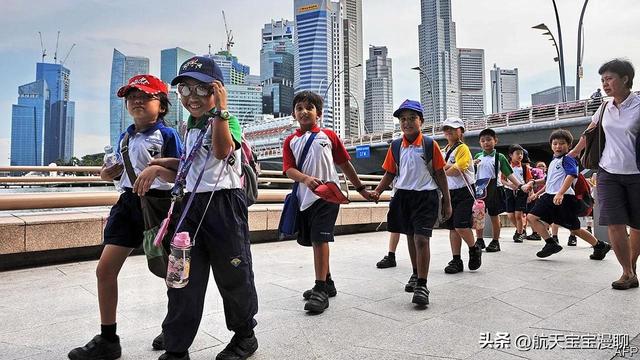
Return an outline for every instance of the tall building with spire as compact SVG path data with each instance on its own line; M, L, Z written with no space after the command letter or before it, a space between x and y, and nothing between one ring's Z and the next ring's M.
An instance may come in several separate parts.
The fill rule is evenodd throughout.
M161 80L168 84L178 75L180 65L195 55L196 54L192 52L179 47L178 47L161 50ZM175 128L179 131L181 130L188 119L189 113L181 105L179 96L177 92L177 86L169 86L168 98L171 105L169 111L165 116L165 122L166 124Z
M110 143L115 149L120 135L133 121L126 108L124 99L117 97L117 92L120 87L126 84L129 79L136 75L149 73L149 59L145 57L127 56L116 49L114 49L112 60L111 78L110 85Z
M421 0L421 23L418 29L419 37L420 95L421 102L425 110L425 128L429 128L435 124L436 128L441 121L451 116L459 116L458 54L456 43L456 35L455 24L452 19L451 0Z
M376 133L394 130L393 111L392 59L387 56L388 52L386 46L369 46L369 58L366 62L365 96L364 105L364 131L367 133Z

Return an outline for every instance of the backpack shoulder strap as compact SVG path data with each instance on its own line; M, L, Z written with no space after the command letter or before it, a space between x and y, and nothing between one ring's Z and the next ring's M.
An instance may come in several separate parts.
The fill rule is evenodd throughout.
M400 157L401 151L402 137L401 136L400 138L393 140L391 144L391 150L392 154L396 167L396 176L398 176L400 171Z
M434 141L432 137L425 135L423 135L423 149L425 164L431 176L433 177L435 172L433 168L432 159L433 161L433 143Z
M495 170L496 186L497 185L499 169L500 167L500 153L498 153L497 149L494 149L495 153L495 160L494 164Z
M137 178L130 159L128 150L129 142L129 133L125 131L125 134L122 140L121 154L123 159L125 169L130 181L132 186L136 182Z

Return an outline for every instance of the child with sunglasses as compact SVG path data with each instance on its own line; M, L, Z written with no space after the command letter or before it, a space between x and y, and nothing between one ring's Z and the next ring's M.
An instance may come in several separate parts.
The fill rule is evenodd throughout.
M185 138L186 148L184 160L180 162L179 173L190 163L184 183L186 193L182 203L191 205L184 205L185 219L177 232L188 232L192 242L189 282L184 288L168 288L168 313L163 323L166 351L159 360L189 359L188 350L194 340L202 317L206 290L211 269L223 302L227 328L235 333L227 346L216 356L216 360L245 359L257 351L258 345L253 329L257 325L254 317L258 309L258 304L252 267L248 225L248 213L244 191L241 184L241 148L242 134L238 119L227 111L227 94L222 73L215 61L208 57L193 57L182 64L178 75L170 84L177 85L182 104L190 113ZM180 176L176 181L181 182Z

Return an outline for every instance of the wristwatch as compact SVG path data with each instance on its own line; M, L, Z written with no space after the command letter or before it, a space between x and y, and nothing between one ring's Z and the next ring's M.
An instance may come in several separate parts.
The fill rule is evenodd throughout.
M216 110L218 111L214 112L214 116L222 120L226 121L230 119L231 115L227 110Z

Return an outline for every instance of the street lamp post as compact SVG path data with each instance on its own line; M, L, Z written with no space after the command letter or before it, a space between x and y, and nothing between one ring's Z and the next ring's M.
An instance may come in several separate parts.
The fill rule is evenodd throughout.
M340 71L336 74L328 85L327 88L323 94L323 99L326 97L329 90L332 86L336 78L346 71L351 69L354 68L360 67L362 66L361 62L360 64L355 65L347 68ZM319 92L322 82L323 80L324 82L324 78L323 78L320 83L319 88Z
M580 100L580 85L582 74L582 63L584 51L584 41L582 35L583 29L582 31L583 19L588 1L589 0L585 0L582 9L579 21L578 29L577 44L577 56L576 75L576 79L575 100Z
M555 0L552 0L553 5L557 24L558 32L559 52L560 56L559 61L560 59L560 65L562 69L562 94L563 102L567 102L566 93L566 86L565 67L564 58L563 45L561 27L560 23L559 16Z
M559 70L560 83L561 87L562 98L563 102L566 102L566 87L565 82L564 67L562 58L561 47L559 48L558 44L555 39L549 28L543 23L542 23L531 28L546 31L541 35L549 35L552 42L556 51L557 57L553 60L558 62Z
M348 95L352 97L353 98L355 102L358 115L361 115L360 111L359 104L356 97L349 91L347 90ZM358 128L359 133L358 136L361 136L362 134L362 128L361 130L359 125ZM365 131L366 133L366 126L363 119L362 123Z
M436 112L435 99L435 95L432 84L429 77L426 73L424 73L420 66L419 66L411 68L413 70L419 71L419 74L424 76L426 79L430 89L432 104L433 117L432 130L432 135L435 135L436 121Z

